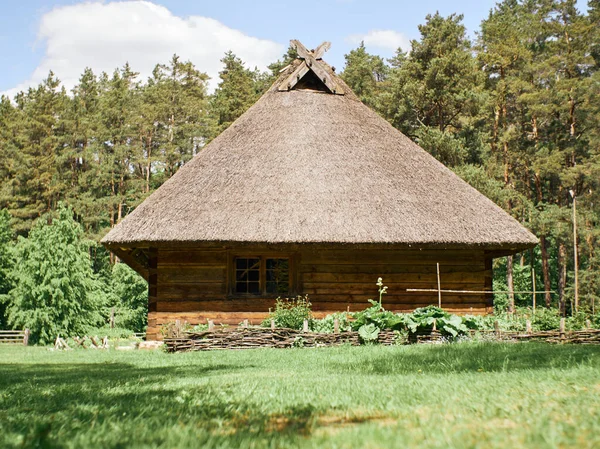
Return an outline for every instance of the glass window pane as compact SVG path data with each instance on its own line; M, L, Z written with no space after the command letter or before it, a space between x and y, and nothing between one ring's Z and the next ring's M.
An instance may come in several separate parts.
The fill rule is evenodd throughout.
M259 283L257 282L248 282L248 293L255 294L261 293L260 292Z
M247 282L236 282L235 291L237 293L243 294L244 293L248 293Z
M280 295L289 293L289 259L266 259L266 289L268 294L275 294Z
M246 269L247 267L247 263L248 259L242 258L236 258L236 269Z

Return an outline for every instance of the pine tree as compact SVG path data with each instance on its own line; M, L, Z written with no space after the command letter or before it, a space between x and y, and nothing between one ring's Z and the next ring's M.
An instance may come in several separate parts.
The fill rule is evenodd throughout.
M86 326L97 325L100 321L100 311L105 299L104 295L100 292L97 277L93 274L89 250L90 244L83 239L83 232L79 224L74 221L72 211L64 206L59 206L56 216L46 215L37 221L28 238L21 237L16 246L16 264L12 273L16 287L10 291L7 312L9 324L16 328L30 328L32 341L44 344L50 343L60 334L67 335L85 334Z
M245 112L257 99L257 90L255 87L255 73L245 68L244 63L229 50L221 61L225 67L219 74L221 80L213 96L211 103L212 112L216 121L216 127L213 138L228 127L231 123Z
M482 79L477 67L461 16L453 14L446 18L437 13L426 17L426 24L418 26L422 38L411 41L411 53L403 53L400 49L392 62L392 68L389 78L389 90L382 113L393 125L418 142L421 146L447 165L454 166L464 162L480 160L483 149L476 146L482 141L478 135L476 119L482 102Z
M7 295L12 289L14 285L12 280L10 274L15 262L14 258L13 243L13 233L10 223L11 217L7 210L4 209L0 211L0 329L5 329L7 325L6 312Z
M186 162L201 149L209 137L210 129L210 119L208 114L207 85L208 76L198 71L191 62L183 62L174 54L169 66L157 64L147 84L140 89L139 113L135 122L141 145L135 159L136 172L143 180L145 194L156 188L172 175Z
M22 234L27 232L36 218L56 207L59 200L64 198L65 188L57 169L57 159L62 157L62 140L65 130L63 119L68 102L68 98L58 79L51 73L37 88L30 88L27 93L21 93L16 96L17 113L13 115L16 120L12 125L11 136L9 135L8 150L14 158L11 163L13 176L9 179L9 185L3 189L10 190L11 198L4 197L2 206L7 207L16 221L16 231ZM6 104L3 113L10 113Z
M362 102L371 107L378 109L379 105L379 101L378 97L382 88L381 84L386 80L389 69L381 57L372 55L367 52L363 41L358 48L350 51L345 57L346 64L341 75L342 78L359 98Z

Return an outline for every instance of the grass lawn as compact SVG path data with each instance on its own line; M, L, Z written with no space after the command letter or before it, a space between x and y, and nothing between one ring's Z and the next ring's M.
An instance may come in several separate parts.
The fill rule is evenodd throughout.
M600 347L537 344L465 343L392 347L349 347L310 349L226 351L194 353L135 352L79 350L52 353L45 348L0 347L0 447L87 448L161 447L276 448L296 447L351 448L535 448L600 448Z

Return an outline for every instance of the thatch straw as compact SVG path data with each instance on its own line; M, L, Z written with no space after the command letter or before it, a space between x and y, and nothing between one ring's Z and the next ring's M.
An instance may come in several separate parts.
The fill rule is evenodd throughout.
M539 241L506 212L465 182L357 99L339 77L335 78L344 88L345 96L309 90L277 91L277 83L252 107L140 205L101 241L108 246L172 244L214 242L400 244L421 247L466 247L523 249L535 245ZM293 66L280 77L284 79L293 70Z

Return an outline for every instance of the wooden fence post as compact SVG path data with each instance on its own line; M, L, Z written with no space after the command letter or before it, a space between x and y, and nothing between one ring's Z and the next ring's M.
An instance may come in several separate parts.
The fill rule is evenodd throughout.
M526 332L527 334L531 334L532 332L532 324L530 320L526 320Z
M339 319L335 318L337 319L334 319L334 333L339 333Z
M111 329L115 327L115 308L113 307L111 308L110 321L110 327Z
M306 318L303 322L303 332L308 332L309 330L308 325L308 321Z
M243 327L246 328L250 327L249 326L248 319L244 319L243 323Z
M437 265L437 276L438 296L438 307L442 308L441 289L440 271L440 267L438 262Z
M26 328L24 332L24 337L23 342L24 346L28 346L28 344L30 333L30 329L28 328Z
M271 330L275 330L275 321L272 319L270 320Z
M214 331L214 322L212 320L208 320L208 331Z
M591 329L592 328L592 324L590 320L588 318L586 321L586 327L587 329Z
M495 334L497 338L499 338L501 334L500 326L498 321L495 321L494 324Z
M565 337L565 319L563 316L560 320L560 326L559 330L560 334L560 338L562 341Z

